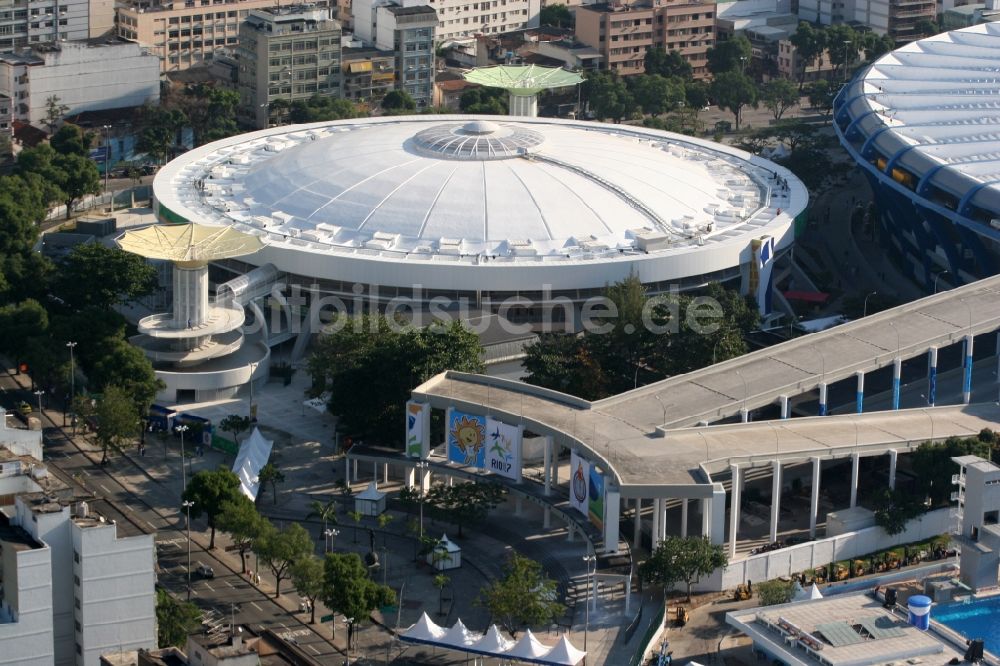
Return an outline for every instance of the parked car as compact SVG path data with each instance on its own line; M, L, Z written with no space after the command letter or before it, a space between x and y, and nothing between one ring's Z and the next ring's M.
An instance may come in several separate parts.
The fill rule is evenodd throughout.
M209 579L214 579L214 569L210 566L203 564L199 564L195 572L202 578Z

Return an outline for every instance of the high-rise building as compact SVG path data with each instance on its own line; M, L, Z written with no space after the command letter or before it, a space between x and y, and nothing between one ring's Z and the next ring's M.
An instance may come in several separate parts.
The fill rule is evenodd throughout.
M851 22L869 27L876 34L889 36L901 44L924 36L917 29L917 25L924 21L936 21L938 9L937 0L799 0L798 16L805 21L827 25Z
M213 59L215 50L236 47L240 25L253 9L267 9L281 4L276 0L183 0L156 2L145 0L129 0L118 8L118 35L147 47L160 57L162 72L183 70ZM316 0L317 7L326 6L326 0Z
M376 22L375 11L378 6L398 4L403 7L427 6L435 10L438 21L435 36L437 42L446 42L471 37L478 34L499 34L538 26L541 0L487 0L472 2L464 0L361 0L354 0L351 4L352 20L356 34L366 41L373 41L373 27Z
M644 73L644 59L646 51L652 47L663 47L667 52L676 51L690 64L695 78L707 77L707 51L715 42L716 3L693 0L644 0L632 4L593 4L578 7L575 14L576 36L581 42L598 50L604 58L603 67L622 75L639 74Z
M345 48L342 55L343 89L343 97L359 104L369 104L380 101L395 86L395 52L366 47L356 48Z
M421 107L432 105L433 92L435 45L441 39L436 31L438 26L438 15L431 6L410 0L403 0L402 4L387 0L355 0L353 4L355 35L366 44L382 50L393 51L395 55L395 66L396 88L407 91Z
M51 41L87 39L92 36L90 29L89 17L90 11L88 0L33 0L17 2L10 1L0 4L0 51Z
M329 17L329 10L312 5L294 5L264 10L252 10L241 26L238 40L240 115L245 122L259 128L267 127L270 122L279 122L285 112L273 103L278 99L288 104L299 99L307 99L318 93L334 97L341 97L341 25Z

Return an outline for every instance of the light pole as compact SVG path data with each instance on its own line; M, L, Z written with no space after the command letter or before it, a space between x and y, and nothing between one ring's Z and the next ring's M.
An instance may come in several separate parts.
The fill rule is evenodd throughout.
M863 317L867 317L867 311L868 299L872 296L877 295L877 291L873 291L865 296L863 310Z
M596 557L593 555L587 555L582 558L586 564L587 570L587 594L585 614L585 625L584 652L587 652L587 642L589 631L589 618L591 598L591 592L593 577L591 570L591 564L593 563L596 572ZM584 658L584 664L586 664L586 655Z
M851 56L852 40L844 40L845 49L844 64L844 82L846 83L848 79L847 74L850 60L852 60Z
M41 418L43 412L42 401L42 397L46 391L40 389L33 392L37 396L38 402L39 417Z
M347 638L347 642L346 659L345 666L350 666L350 653L353 629L354 618L344 618L343 620L347 628L348 635Z
M721 338L713 345L712 358L712 364L714 365L716 362L716 355L717 349L719 345L724 339L725 338Z
M415 464L415 468L418 472L420 493L419 512L419 534L420 542L422 545L424 534L424 522L423 518L424 514L424 474L429 465L426 461L421 461Z
M329 528L324 531L326 548L325 552L329 553L332 549L332 539L339 535L339 530Z
M105 132L104 172L104 192L108 193L108 187L110 167L111 148L110 139L110 133L111 125L103 125L102 128ZM113 208L113 197L111 207Z
M933 293L936 294L938 286L938 281L941 275L951 273L947 270L944 270L935 274L933 285Z
M185 452L184 441L185 433L189 430L189 426L185 425L180 425L175 428L176 432L180 433L181 443L181 454L182 458L181 462L182 472L182 492L186 492L186 480L185 457Z
M74 400L75 402L75 364L74 349L77 344L76 342L71 341L66 343L66 345L69 349L70 353L71 367L71 400L70 404L71 412L71 421L73 428L74 436L76 423Z
M191 523L190 516L191 508L194 504L194 501L183 500L182 505L186 511L187 521L187 600L190 601L191 595L191 540L190 529Z
M667 416L667 407L662 400L658 394L654 393L653 396L657 401L660 405L663 411L663 418L660 425L665 425Z
M743 375L741 371L737 370L736 374L742 379L744 386L743 415L742 416L748 423L749 419L749 414L747 410L748 389L748 385L747 381Z

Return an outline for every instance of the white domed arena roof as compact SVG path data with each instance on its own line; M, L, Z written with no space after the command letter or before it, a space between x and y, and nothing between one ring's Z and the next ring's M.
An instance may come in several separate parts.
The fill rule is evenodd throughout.
M642 279L652 281L709 273L737 265L752 238L769 235L790 243L790 222L807 204L806 190L789 172L765 160L731 148L693 138L627 126L533 118L450 116L414 116L353 120L274 128L233 137L190 151L161 169L153 184L158 213L163 221L195 220L204 224L229 225L260 236L268 247L249 261L274 263L282 271L320 278L384 284L421 283L433 288L516 290L558 281L574 288L599 287L631 272L630 264L656 258L663 265ZM506 282L492 269L489 278L475 277L459 268L545 268L546 276L528 272ZM589 266L615 262L614 271L564 271L565 279L549 279L558 266ZM698 263L691 257L725 247L727 258ZM665 268L663 259L691 253L684 267ZM431 266L443 274L431 279Z

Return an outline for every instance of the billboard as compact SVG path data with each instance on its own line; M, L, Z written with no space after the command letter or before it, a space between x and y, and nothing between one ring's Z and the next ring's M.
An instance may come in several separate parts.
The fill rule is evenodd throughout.
M446 422L448 461L481 469L485 467L486 435L486 420L484 416L468 414L449 407Z
M576 509L585 516L589 515L588 501L589 497L589 491L590 465L588 461L578 456L575 450L571 454L571 463L569 485L569 491L571 506Z
M425 459L429 456L430 448L429 444L430 436L430 404L410 400L406 404L406 428L405 437L407 457Z
M518 483L521 479L522 453L522 443L523 427L506 424L491 418L487 418L486 427L486 452L485 469L501 476L512 479Z
M603 530L604 526L605 510L605 486L603 474L598 470L596 466L591 465L589 470L587 515L589 519L599 530Z

